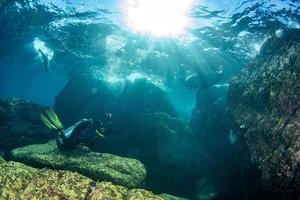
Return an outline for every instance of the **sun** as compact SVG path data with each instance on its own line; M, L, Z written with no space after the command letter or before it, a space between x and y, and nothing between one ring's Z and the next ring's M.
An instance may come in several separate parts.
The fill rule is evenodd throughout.
M138 32L160 37L161 36L176 36L181 34L191 25L191 21L189 15L192 5L192 0L130 0L126 0L123 5L123 9L125 12L125 24L134 32Z

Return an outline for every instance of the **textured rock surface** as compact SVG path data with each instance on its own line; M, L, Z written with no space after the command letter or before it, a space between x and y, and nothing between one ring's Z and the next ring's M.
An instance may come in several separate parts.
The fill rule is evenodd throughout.
M127 82L123 90L122 95L120 99L120 107L122 111L132 115L132 117L138 117L143 114L155 113L159 112L168 114L172 116L176 116L176 112L175 109L171 103L169 98L164 90L145 79L137 79L132 82Z
M46 199L61 200L106 200L110 199L117 200L162 200L161 198L148 191L140 189L134 189L130 190L124 187L115 185L109 182L103 182L95 183L90 179L77 173L61 170L58 171L46 169L36 169L23 164L10 161L12 162L0 162L0 199L13 200L21 200L25 199L38 200ZM96 184L95 189L90 186Z
M11 155L12 159L18 161L31 165L39 167L46 167L52 169L57 169L68 170L80 173L93 179L96 181L110 181L116 184L128 187L128 188L141 187L144 183L146 172L144 166L138 160L120 157L110 154L92 152L87 148L81 147L69 152L61 152L57 147L55 141L51 141L46 144L34 145L19 148L12 151Z
M126 188L121 186L117 186L112 184L108 182L102 182L98 184L97 185L96 189L92 191L89 195L87 199L92 200L110 200L108 199L117 200L164 200L158 196L156 196L151 192L141 189L135 189L129 190Z
M300 100L300 30L291 30L279 38L273 38L267 41L262 48L260 53L246 69L242 71L239 77L233 80L230 86L228 96L228 111L236 126L239 130L241 138L245 141L250 153L252 161L257 164L261 172L262 178L266 189L270 191L271 196L266 198L281 199L294 199L300 196Z
M10 150L14 148L31 144L36 143L43 143L51 139L55 136L43 125L40 119L40 115L46 108L42 106L22 100L11 98L12 99L0 100L0 150Z

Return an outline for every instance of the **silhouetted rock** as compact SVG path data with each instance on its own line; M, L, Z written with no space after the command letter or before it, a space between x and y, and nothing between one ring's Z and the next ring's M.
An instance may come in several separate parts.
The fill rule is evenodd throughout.
M122 95L120 99L120 105L122 110L126 112L126 111L134 117L138 117L142 114L155 113L159 112L162 113L166 113L172 116L176 116L176 112L173 106L170 102L170 100L164 91L147 80L145 79L137 79L132 82L128 81L124 88Z
M0 150L8 151L14 148L31 144L38 143L43 143L55 137L55 135L53 134L45 127L40 118L40 114L46 109L46 107L39 105L23 100L13 98L9 98L11 99L0 100Z
M300 134L300 49L300 30L290 30L281 37L275 37L268 40L262 48L260 53L242 72L239 77L235 78L230 85L228 96L228 111L231 117L240 133L239 136L244 141L247 146L251 156L251 160L256 163L261 172L262 180L267 191L265 199L297 199L300 195L300 142L299 138Z
M34 145L18 148L12 151L11 155L12 159L22 162L26 164L41 167L47 167L53 169L59 169L72 171L80 173L93 179L96 181L110 181L116 184L131 188L143 186L146 174L146 171L142 163L134 159L125 158L109 154L92 152L87 148L82 147L71 151L60 151L57 147L55 141L51 141L46 144Z
M216 85L206 89L207 90L198 90L196 94L196 103L192 113L190 125L195 135L194 137L198 147L196 152L197 157L196 170L194 170L194 181L193 185L198 185L205 177L215 189L214 195L210 197L206 190L202 195L209 199L219 195L223 198L230 199L237 199L242 198L243 193L242 188L247 187L246 178L248 170L241 170L244 165L250 165L249 160L246 156L243 155L244 147L237 138L235 130L231 130L231 124L225 109L226 103L226 96L228 89L227 83L222 85ZM200 193L197 187L195 187L195 193ZM232 180L230 185L227 184L228 180ZM201 199L205 197L198 198Z
M62 121L65 127L69 126L83 118L91 118L101 120L105 117L105 113L111 113L116 105L115 98L112 93L107 86L107 84L103 81L91 78L90 76L86 74L72 76L63 89L58 95L55 99L55 103L54 106L55 110Z
M64 126L70 126L75 122L83 118L92 118L101 120L105 120L105 113L113 113L113 119L120 119L119 121L130 119L135 119L142 115L149 113L164 112L174 116L176 115L175 110L164 91L150 82L144 79L138 79L133 82L129 81L125 82L123 87L116 90L120 90L120 95L114 95L114 89L110 87L110 83L93 78L89 73L72 76L64 88L55 99L55 103L54 107L63 122Z
M204 144L208 148L218 150L220 149L220 146L229 145L228 134L230 130L230 124L227 118L227 115L225 111L226 98L227 88L226 86L218 87L212 87L206 90L199 90L196 94L196 102L195 106L193 110L190 124L192 129L200 140L205 140Z

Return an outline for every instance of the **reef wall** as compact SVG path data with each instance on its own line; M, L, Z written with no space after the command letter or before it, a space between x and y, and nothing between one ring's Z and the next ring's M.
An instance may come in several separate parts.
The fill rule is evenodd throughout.
M235 126L239 132L239 137L244 141L251 156L251 161L257 165L261 173L264 189L267 191L262 198L267 199L295 199L300 196L300 108L300 30L289 30L281 37L273 37L266 42L261 49L260 53L241 73L237 78L233 79L230 85L227 100L227 110Z

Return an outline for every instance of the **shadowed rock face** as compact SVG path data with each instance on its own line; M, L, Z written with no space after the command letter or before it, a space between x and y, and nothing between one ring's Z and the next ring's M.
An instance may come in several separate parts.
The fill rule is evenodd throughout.
M8 151L14 148L31 144L38 143L43 143L55 137L55 135L51 133L49 129L44 126L40 118L40 114L46 109L44 106L39 105L22 100L12 98L10 99L0 100L0 150Z
M88 76L89 75L83 74L85 75L78 75L71 78L63 89L58 95L55 99L55 104L54 106L55 110L62 121L65 127L69 126L83 118L92 118L102 120L106 113L112 113L114 109L116 103L116 99L111 92L104 81L93 79Z
M105 113L112 113L113 121L118 121L114 123L119 123L128 119L135 120L146 114L151 113L162 112L170 114L172 116L177 115L174 108L164 91L150 82L144 79L138 79L133 82L128 81L116 86L119 89L114 89L110 83L93 78L91 74L85 73L87 74L78 74L71 77L67 84L55 99L55 104L54 106L55 110L65 126L66 127L83 118L92 118L101 120L105 120Z
M146 171L142 163L134 159L125 158L109 154L92 152L87 148L81 147L69 152L68 151L64 152L58 149L54 141L51 141L46 144L34 145L19 148L12 151L11 155L12 159L31 165L41 167L47 167L53 169L69 170L80 173L93 179L96 181L110 181L116 184L125 186L131 188L143 186L146 174Z
M245 141L251 156L251 160L256 163L261 172L262 179L267 190L270 191L268 198L279 199L293 199L300 196L300 138L300 53L300 30L291 30L279 38L272 38L266 42L262 48L260 53L242 72L239 77L235 78L231 83L227 99L228 103L227 107L228 112L240 133L240 137Z

